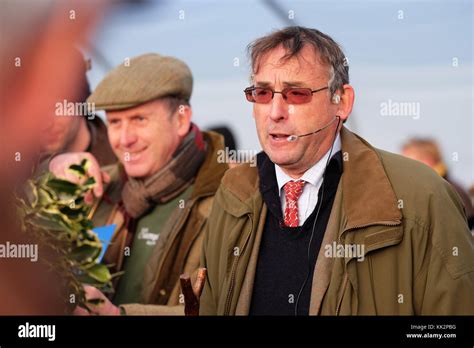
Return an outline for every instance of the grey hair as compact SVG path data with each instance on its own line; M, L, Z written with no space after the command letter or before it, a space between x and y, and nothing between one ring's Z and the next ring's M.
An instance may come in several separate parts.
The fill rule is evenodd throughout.
M286 60L298 55L305 45L311 45L319 55L322 63L328 66L328 70L329 80L328 85L331 96L337 91L343 91L343 85L349 83L349 68L346 57L338 44L329 36L315 29L308 28L297 26L291 26L276 31L270 34L257 39L248 45L247 49L251 60L252 68L252 75L258 72L260 59L264 54L281 45L288 51L281 59Z

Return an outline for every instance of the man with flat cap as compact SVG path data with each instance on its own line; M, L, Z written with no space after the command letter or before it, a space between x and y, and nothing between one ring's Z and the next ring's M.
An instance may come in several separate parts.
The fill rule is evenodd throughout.
M104 263L114 265L112 272L124 271L115 283L115 292L111 302L96 288L85 286L86 297L105 299L101 304L88 306L91 311L98 314L184 314L184 304L180 293L179 276L184 272L195 276L198 267L202 242L202 229L210 211L214 195L228 164L217 161L217 153L224 148L222 136L212 132L201 132L197 126L191 122L192 109L189 103L193 81L191 72L185 63L175 58L152 54L145 54L134 58L111 71L100 83L88 99L88 103L94 103L96 109L105 110L108 123L108 137L112 148L119 160L119 164L100 168L91 153L69 153L56 156L50 163L50 170L56 175L68 178L67 169L71 163L77 163L86 158L92 162L88 172L99 182L93 192L97 198L93 204L91 214L95 226L115 224L115 231L104 257ZM85 310L77 307L76 314L86 314Z

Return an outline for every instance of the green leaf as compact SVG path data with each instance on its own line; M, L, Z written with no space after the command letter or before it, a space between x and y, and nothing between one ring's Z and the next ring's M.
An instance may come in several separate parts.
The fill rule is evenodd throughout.
M74 202L75 206L80 206L82 207L85 202L84 201L84 197L81 196L81 197L76 198ZM90 209L89 207L88 209Z
M87 159L83 159L80 164L82 166L83 166L86 171L87 172L90 167L90 161Z
M54 198L48 191L41 187L37 189L37 205L41 206L46 206L50 204L54 203Z
M101 247L99 243L99 246L83 245L79 247L73 249L73 250L70 255L71 258L79 263L83 264L84 263L89 263L93 262L97 259L100 254L101 250Z
M68 171L78 176L78 177L82 177L86 175L86 171L83 165L73 164L72 166L71 164L68 170Z
M59 223L56 221L50 219L44 218L44 217L40 215L36 215L32 221L30 222L35 226L49 230L56 231L62 231L64 230L64 226L63 226Z
M86 273L84 271L83 273L77 274L75 276L78 281L83 284L86 284L98 287L100 286L100 283L96 282L98 281L91 277Z
M62 215L58 207L53 205L49 205L51 206L45 207L42 210L42 211L47 214L52 215ZM67 218L65 215L62 217Z
M78 191L80 187L76 184L66 180L56 178L50 179L47 184L47 186L53 189L58 192L69 193L67 194L73 195Z
M37 204L38 202L38 190L35 184L32 180L28 180L25 186L24 193L25 191L25 196L27 200L30 204L33 209ZM25 204L27 203L23 201Z
M94 186L95 186L96 181L95 181L94 177L89 177L82 185L86 188L90 189L91 188Z
M92 278L101 283L105 283L111 280L111 277L109 269L104 265L100 264L96 264L91 267L85 270L88 276Z
M68 206L64 206L59 209L60 213L66 215L70 218L68 219L76 219L80 218L84 216L82 209L72 209Z
M56 203L58 204L65 205L71 205L71 203L75 201L76 197L77 196L66 193L62 192L57 194L57 199Z
M99 248L100 248L102 244L101 244L100 240L93 240L84 239L80 240L77 240L76 242L78 246L88 245L92 247Z

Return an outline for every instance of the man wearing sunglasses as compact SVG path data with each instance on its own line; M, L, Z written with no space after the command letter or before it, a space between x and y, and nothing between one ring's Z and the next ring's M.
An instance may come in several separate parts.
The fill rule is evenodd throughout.
M474 314L474 258L473 243L460 199L451 186L426 166L373 147L343 126L352 111L355 90L349 85L348 67L343 52L333 39L317 30L300 27L289 27L258 39L249 46L252 68L252 86L244 90L245 97L251 102L258 135L263 151L257 157L257 167L242 165L227 172L217 193L205 233L201 265L207 268L208 276L200 302L200 314L205 315L382 315Z

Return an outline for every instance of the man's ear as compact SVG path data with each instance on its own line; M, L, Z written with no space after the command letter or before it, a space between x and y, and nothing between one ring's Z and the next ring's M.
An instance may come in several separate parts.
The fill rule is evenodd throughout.
M188 105L179 105L178 109L177 109L175 117L176 117L178 130L178 135L182 137L186 136L190 128L192 114L192 110L190 106Z
M355 95L353 87L348 84L342 86L343 91L336 91L333 97L339 99L339 101L337 104L337 111L336 115L340 117L343 122L347 120L352 111ZM338 94L339 98L335 97Z

